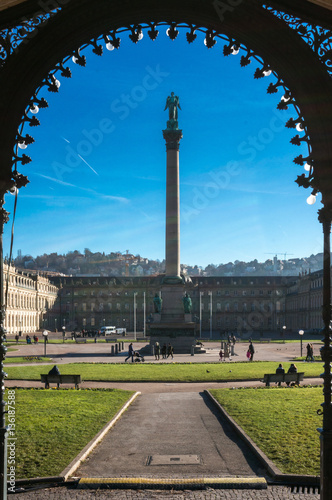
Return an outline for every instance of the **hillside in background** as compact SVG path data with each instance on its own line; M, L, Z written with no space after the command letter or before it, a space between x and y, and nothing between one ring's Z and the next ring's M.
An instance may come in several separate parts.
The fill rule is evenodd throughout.
M138 255L134 255L130 253L112 252L108 254L99 252L92 253L89 249L85 249L83 253L77 250L72 251L65 254L52 253L38 256L24 255L20 251L12 263L19 269L39 271L51 274L59 274L75 276L145 276L163 273L165 269L165 261L153 260ZM249 262L236 261L218 265L210 264L204 268L198 265L192 266L181 264L183 274L195 276L199 275L208 276L259 276L274 275L291 276L321 270L323 266L323 254L320 253L309 257L280 260L276 256L261 263L256 260Z

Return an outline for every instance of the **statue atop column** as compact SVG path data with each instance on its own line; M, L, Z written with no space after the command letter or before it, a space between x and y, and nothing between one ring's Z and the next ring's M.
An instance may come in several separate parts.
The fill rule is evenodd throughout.
M174 95L174 92L171 92L171 95L167 97L166 103L165 110L168 109L169 113L169 119L167 122L167 129L170 130L178 129L178 109L182 110L179 101L179 97Z

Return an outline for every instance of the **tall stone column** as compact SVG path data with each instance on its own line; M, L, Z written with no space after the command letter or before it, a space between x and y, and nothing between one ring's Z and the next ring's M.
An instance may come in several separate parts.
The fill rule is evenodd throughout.
M180 209L179 186L179 147L182 136L182 130L176 129L167 129L162 131L166 142L167 162L166 199L166 268L164 283L171 284L181 283L182 279L180 275Z

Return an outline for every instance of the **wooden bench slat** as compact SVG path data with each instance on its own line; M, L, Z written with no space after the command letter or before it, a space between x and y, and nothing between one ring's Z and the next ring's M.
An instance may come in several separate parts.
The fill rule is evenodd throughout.
M49 387L50 382L51 383L56 383L59 389L60 384L63 383L71 383L75 384L75 388L78 388L78 386L81 382L81 375L70 374L58 375L41 374L41 382L45 384L45 388Z

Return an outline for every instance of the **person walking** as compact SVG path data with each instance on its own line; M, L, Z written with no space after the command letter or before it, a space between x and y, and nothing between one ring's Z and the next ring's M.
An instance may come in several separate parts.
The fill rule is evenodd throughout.
M167 359L170 355L171 356L173 360L173 354L174 350L172 345L169 342L167 350Z
M134 362L134 350L133 345L131 342L129 345L128 352L128 356L125 360L125 363L130 357L132 358L132 362Z
M310 361L314 362L313 349L313 345L311 342L310 346L309 357Z
M164 343L161 350L162 358L165 359L166 359L167 349L167 347L165 343Z
M249 361L253 361L253 359L255 351L254 347L252 342L250 342L248 350L250 352L250 356Z
M155 359L158 360L160 359L160 346L159 342L155 342L154 351L155 355Z
M305 361L312 361L314 360L313 355L314 351L312 345L313 344L307 344L307 355L305 359Z

